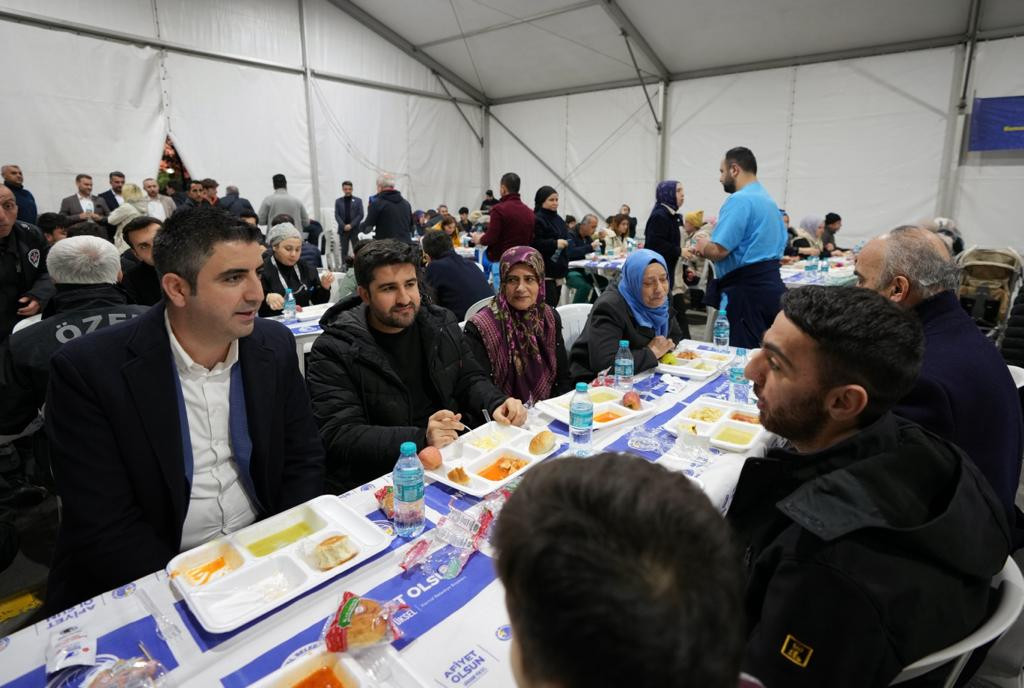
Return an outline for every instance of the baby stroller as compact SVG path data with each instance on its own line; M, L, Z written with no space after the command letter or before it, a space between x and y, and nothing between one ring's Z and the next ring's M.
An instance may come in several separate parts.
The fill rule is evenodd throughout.
M961 274L958 296L961 304L983 332L999 345L1005 330L1009 312L1019 285L1024 261L1016 251L1010 248L1000 249L972 248L964 251L957 259Z

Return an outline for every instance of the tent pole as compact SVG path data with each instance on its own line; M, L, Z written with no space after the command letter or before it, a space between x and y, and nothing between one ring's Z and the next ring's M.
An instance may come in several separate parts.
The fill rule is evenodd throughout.
M669 139L669 127L667 118L669 110L668 105L668 99L670 82L666 80L661 83L659 91L660 99L659 105L661 116L661 125L658 130L659 138L658 173L659 171L658 179L663 180L668 178Z
M298 0L302 62L307 123L307 131L314 211L310 216L319 218L322 213L319 184L320 182L316 144L315 125L312 107L312 85L307 46L307 26L305 18L305 0Z
M598 217L602 217L601 212L582 195L538 154L496 116L492 111L491 116L496 123L503 129L521 146L533 157L569 191L582 201L585 206Z
M982 0L972 0L970 7L961 72L960 86L956 108L953 139L944 152L943 169L946 183L940 191L940 196L937 200L936 209L940 216L953 216L957 209L957 203L968 115L967 110L968 104L967 97L972 79L979 32L979 22Z
M491 115L490 106L482 106L481 110L482 114L482 136L484 143L482 151L481 172L480 176L481 188L481 193L489 187L491 152L490 119Z

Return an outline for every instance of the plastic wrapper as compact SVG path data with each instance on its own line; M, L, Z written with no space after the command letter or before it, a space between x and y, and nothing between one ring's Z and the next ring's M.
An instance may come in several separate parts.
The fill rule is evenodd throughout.
M343 652L353 649L370 647L389 643L403 636L393 621L394 614L403 609L408 609L408 605L392 602L381 603L346 591L335 613L327 620L322 633L322 638L329 652Z
M84 688L167 688L170 684L165 667L158 661L141 657L124 660L120 659L112 665L94 673L84 685Z
M67 626L51 635L46 654L46 673L49 675L73 666L94 666L96 659L96 643L91 634L77 626Z
M374 494L380 509L390 521L394 518L394 491L392 486L385 486L375 491Z

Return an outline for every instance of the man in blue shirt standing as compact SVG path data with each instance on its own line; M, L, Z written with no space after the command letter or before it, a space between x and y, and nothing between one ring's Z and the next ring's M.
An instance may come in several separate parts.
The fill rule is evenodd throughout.
M753 348L759 346L763 334L770 326L779 310L781 297L785 290L779 271L781 257L786 246L787 234L775 201L758 181L756 158L748 148L738 147L728 150L720 166L720 180L726 193L733 194L722 207L719 220L710 238L699 238L695 251L715 263L716 278L709 283L705 303L717 307L723 294L728 295L727 314L730 325L730 345L738 347Z

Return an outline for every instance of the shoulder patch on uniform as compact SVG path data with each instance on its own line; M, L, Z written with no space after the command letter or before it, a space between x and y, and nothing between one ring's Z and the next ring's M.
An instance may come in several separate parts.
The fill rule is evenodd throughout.
M32 248L28 253L27 256L28 261L32 266L37 268L39 266L41 255L39 249Z
M783 657L804 669L808 664L813 652L812 648L791 635L787 635L780 651Z

